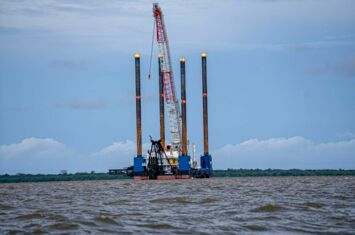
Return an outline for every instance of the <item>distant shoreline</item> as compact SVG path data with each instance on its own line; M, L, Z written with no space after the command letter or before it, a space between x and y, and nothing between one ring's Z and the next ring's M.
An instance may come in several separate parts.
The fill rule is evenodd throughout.
M290 169L286 170L276 169L228 169L226 170L214 170L214 177L218 178L229 177L275 177L279 176L283 177L292 176L355 176L355 170L331 169L304 170L298 169ZM73 174L34 174L0 175L0 183L12 183L35 182L49 182L72 181L104 180L127 179L131 179L131 177L124 175L110 175L106 173L75 173Z

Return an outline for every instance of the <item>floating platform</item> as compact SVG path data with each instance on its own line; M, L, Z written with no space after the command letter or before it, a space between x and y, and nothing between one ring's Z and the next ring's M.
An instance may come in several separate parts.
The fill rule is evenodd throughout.
M149 176L134 176L133 179L138 181L143 180L176 180L189 179L193 179L193 177L189 175L160 175L155 179L149 179Z
M147 176L133 176L133 179L136 180L149 180L149 177Z
M178 102L175 96L171 98L167 98L167 94L164 90L164 86L165 78L170 76L169 72L164 74L163 64L165 60L170 59L167 55L158 58L159 70L159 88L160 134L160 139L155 140L151 137L151 146L146 155L142 155L141 95L140 72L140 54L135 54L136 109L136 123L137 145L137 153L133 160L133 168L132 175L135 180L171 180L201 178L208 178L213 177L212 158L209 153L208 142L208 124L207 101L207 67L206 52L201 53L202 69L202 78L203 120L203 133L204 151L200 158L200 167L197 167L197 163L195 159L195 150L192 160L188 152L187 130L186 119L186 85L185 58L180 58L181 94L181 116L178 111ZM164 111L164 96L167 104L173 104L173 110L168 109L168 113L176 113L177 115L173 121L177 121L171 127L171 133L172 141L171 145L166 145L165 140ZM173 87L173 79L169 85Z

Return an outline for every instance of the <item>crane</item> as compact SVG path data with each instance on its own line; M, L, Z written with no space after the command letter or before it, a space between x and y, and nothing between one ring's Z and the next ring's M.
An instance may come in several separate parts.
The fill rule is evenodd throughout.
M150 79L151 65L155 34L159 52L159 100L160 122L160 140L151 140L152 145L146 156L142 156L142 139L141 116L140 53L135 54L136 108L137 154L134 158L133 175L135 180L147 180L151 179L166 180L176 179L207 178L211 177L213 173L211 156L208 151L208 125L207 102L207 64L205 51L201 54L202 64L202 80L204 143L204 155L201 156L201 167L198 168L194 157L192 162L188 152L187 130L186 119L186 92L185 57L180 58L181 94L181 114L179 104L176 93L172 68L169 44L163 14L161 9L157 3L153 3L153 12L154 20L148 79ZM165 145L164 124L164 102L167 109L169 128L171 139L171 145Z
M166 28L164 22L164 17L161 9L157 3L153 3L153 13L156 30L156 36L159 53L161 57L161 67L163 79L165 98L166 105L167 109L169 124L169 129L172 143L171 143L173 151L180 151L181 141L181 116L180 112L179 103L177 99L172 68L171 62L170 51Z

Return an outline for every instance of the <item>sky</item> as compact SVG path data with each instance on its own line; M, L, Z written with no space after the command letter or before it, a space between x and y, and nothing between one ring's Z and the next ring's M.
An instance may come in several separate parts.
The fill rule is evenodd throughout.
M189 142L197 145L197 158L203 151L202 128L201 51L207 51L209 102L209 141L214 169L247 168L355 169L355 0L213 0L165 1L161 0L160 4L165 16L177 93L180 94L179 57L186 57L187 89L187 121ZM62 169L71 172L106 172L112 168L120 168L132 165L136 149L135 125L134 54L141 53L143 142L145 151L149 146L149 136L159 139L159 110L158 103L157 50L156 43L153 49L152 78L148 81L148 72L153 23L152 1L111 0L73 1L39 0L30 1L0 0L0 174L33 173L57 173Z

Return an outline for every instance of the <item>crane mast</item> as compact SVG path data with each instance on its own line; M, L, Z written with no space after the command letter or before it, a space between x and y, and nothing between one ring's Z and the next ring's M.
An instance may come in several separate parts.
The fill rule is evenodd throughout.
M181 95L181 114L180 111L180 105L176 93L172 68L170 52L167 33L161 8L159 7L158 3L153 3L153 12L154 20L148 78L150 78L154 41L154 37L156 37L159 53L159 97L160 129L160 140L153 140L151 137L151 148L144 157L142 154L142 139L141 116L141 101L140 68L140 54L135 54L136 113L137 147L137 155L134 157L133 170L132 174L135 180L166 180L181 179L204 178L212 177L213 173L212 164L212 158L208 151L208 124L207 101L207 61L205 52L201 53L202 71L202 83L204 142L204 154L200 159L200 167L197 166L194 153L192 161L188 151L186 109L186 81L185 58L181 56L180 61ZM164 123L165 115L165 107L167 112L171 144L165 146L165 127Z
M153 11L155 22L156 28L156 32L158 48L160 54L162 58L161 63L161 68L163 79L164 90L169 122L169 127L172 143L173 150L180 150L181 138L181 118L178 100L177 100L171 61L170 52L167 34L164 22L164 18L161 9L157 3L153 3Z

